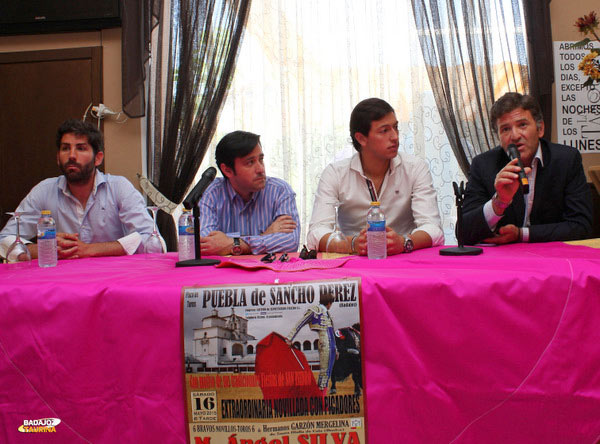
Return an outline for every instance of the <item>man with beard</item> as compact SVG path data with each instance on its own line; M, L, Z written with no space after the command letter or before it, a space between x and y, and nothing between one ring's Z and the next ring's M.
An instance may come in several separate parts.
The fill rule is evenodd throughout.
M153 232L153 221L146 209L143 197L126 178L103 173L95 168L103 162L103 134L92 124L77 120L66 120L57 131L57 164L64 175L44 180L35 186L19 205L16 211L22 214L20 222L20 235L25 239L33 239L37 233L36 224L42 210L50 210L57 226L57 246L59 259L132 254L141 250L142 240ZM13 217L0 233L0 255L4 256L16 233L16 225ZM37 245L29 243L28 247L33 258L37 258Z
M399 150L399 140L398 121L393 108L384 100L377 98L368 98L356 105L350 116L350 134L356 153L352 157L329 164L322 173L317 190L307 237L309 248L325 252L328 238L334 230L335 204L339 203L338 216L339 228L347 237L350 248L347 253L367 255L366 219L371 201L379 201L386 218L387 256L443 244L444 240L437 202L437 197L427 163L423 160Z
M206 255L253 254L297 251L299 242L300 224L295 201L295 194L289 185L283 180L265 176L264 157L259 135L243 131L235 131L224 136L216 147L215 160L224 177L218 178L208 187L199 203L201 233L201 253Z

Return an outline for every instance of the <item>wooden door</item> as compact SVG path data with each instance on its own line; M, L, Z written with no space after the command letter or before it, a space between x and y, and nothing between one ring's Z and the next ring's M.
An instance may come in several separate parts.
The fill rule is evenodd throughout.
M61 123L68 118L82 118L88 106L92 103L96 105L102 101L102 47L87 47L83 48L9 53L0 53L0 228L4 226L9 217L5 211L13 211L33 186L43 179L60 175L56 159L56 132Z

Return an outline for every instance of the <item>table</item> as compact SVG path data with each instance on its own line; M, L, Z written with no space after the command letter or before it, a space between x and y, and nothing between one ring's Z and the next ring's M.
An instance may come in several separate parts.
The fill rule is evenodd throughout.
M0 442L22 442L99 443L132 442L182 443L186 441L180 315L181 286L245 283L286 282L358 276L362 279L364 319L363 328L369 443L594 443L600 435L600 250L583 246L549 243L485 247L482 256L456 257L439 256L438 247L376 261L355 257L340 268L289 273L208 267L175 268L176 256L168 253L152 260L141 256L60 261L56 268L23 270L7 265L0 265ZM60 417L55 433L25 435L16 430L25 420Z

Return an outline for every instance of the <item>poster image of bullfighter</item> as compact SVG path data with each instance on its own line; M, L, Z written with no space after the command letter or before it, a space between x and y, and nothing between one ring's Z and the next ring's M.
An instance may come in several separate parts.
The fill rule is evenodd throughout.
M325 293L320 295L319 305L311 306L305 313L288 335L287 339L290 344L298 333L305 325L309 325L310 329L318 334L319 344L318 348L319 352L319 370L318 385L324 397L326 395L328 385L336 358L336 345L333 321L329 311L336 297L331 293Z
M354 383L354 393L359 396L362 391L362 371L360 337L360 324L356 323L350 327L346 327L335 331L336 348L338 357L335 362L333 367L331 379L331 388L329 392L332 395L337 393L336 383L344 381L351 375Z
M332 442L366 444L366 408L368 388L362 379L364 372L357 371L354 364L361 365L361 287L359 278L345 277L337 279L277 283L252 283L186 287L182 291L182 332L187 424L190 442L224 443L233 437L240 443L330 443Z

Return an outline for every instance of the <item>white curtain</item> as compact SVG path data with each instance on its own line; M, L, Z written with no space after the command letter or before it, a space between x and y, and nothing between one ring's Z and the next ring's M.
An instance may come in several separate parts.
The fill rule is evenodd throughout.
M452 182L464 180L442 126L432 93L416 33L410 0L261 0L253 2L233 81L211 146L205 157L200 173L209 165L214 165L214 147L225 134L234 130L245 130L260 134L268 175L285 179L297 193L297 203L302 225L301 244L305 240L315 192L321 172L329 162L353 155L348 126L351 110L360 100L370 97L379 97L389 102L396 111L400 129L400 150L427 159L438 194L438 202L447 244L455 244L454 225L456 218Z

